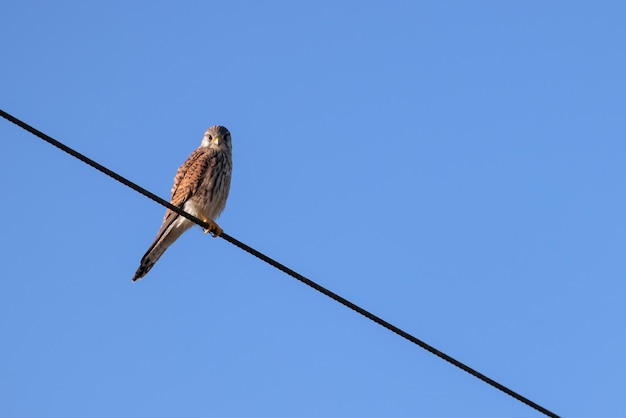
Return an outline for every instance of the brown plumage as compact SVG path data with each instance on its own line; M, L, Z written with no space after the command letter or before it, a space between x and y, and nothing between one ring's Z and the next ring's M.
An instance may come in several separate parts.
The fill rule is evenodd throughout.
M216 237L223 231L214 221L224 209L229 192L232 168L232 148L230 132L224 126L213 126L206 131L200 147L194 151L178 170L174 180L174 184L171 191L171 203L179 207L192 215L209 223ZM154 241L142 259L139 267L132 280L136 281L146 275L169 246L184 232L195 224L187 219L168 209L165 214L162 225Z

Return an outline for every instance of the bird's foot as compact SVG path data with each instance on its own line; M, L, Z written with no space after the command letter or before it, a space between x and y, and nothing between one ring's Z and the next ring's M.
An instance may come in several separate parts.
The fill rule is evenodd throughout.
M217 223L212 220L211 220L204 217L202 219L205 223L209 224L209 228L208 229L204 229L204 234L210 233L212 237L216 237L220 236L223 232L223 230Z

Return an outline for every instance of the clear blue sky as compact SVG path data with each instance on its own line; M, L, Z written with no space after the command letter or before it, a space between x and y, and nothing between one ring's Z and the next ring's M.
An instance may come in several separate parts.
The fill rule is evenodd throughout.
M225 231L555 412L569 417L613 417L624 413L626 283L625 250L626 73L624 3L616 1L260 2L55 2L6 2L1 13L0 107L167 199L176 169L199 144L205 128L222 123L233 133L234 171L230 200L219 222ZM159 227L165 209L1 119L0 169L2 236L0 247L0 417L32 417L536 417L538 413L235 248L194 228L175 243L143 281L129 281Z

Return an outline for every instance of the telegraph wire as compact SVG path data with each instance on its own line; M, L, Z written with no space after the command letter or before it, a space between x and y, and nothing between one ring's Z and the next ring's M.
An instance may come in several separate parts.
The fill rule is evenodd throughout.
M224 232L218 236L232 244L305 284L385 328L444 360L532 408L550 417L559 418L558 415L470 367L419 339L379 317L289 268ZM132 189L167 208L188 219L205 229L210 229L209 224L193 216L160 197L93 160L80 153L0 109L0 116L11 122L32 134L56 147Z

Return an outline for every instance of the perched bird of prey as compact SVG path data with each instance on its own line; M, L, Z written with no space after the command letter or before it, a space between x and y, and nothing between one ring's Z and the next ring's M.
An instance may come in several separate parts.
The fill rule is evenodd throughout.
M171 193L171 203L192 215L208 223L211 227L204 232L211 232L215 236L219 236L223 231L214 221L223 210L229 193L232 169L232 149L230 132L224 126L212 126L205 133L200 146L189 157L177 171ZM189 228L194 225L192 221L168 209L165 214L161 227L154 241L142 259L139 267L132 280L136 281L146 275L170 245Z

